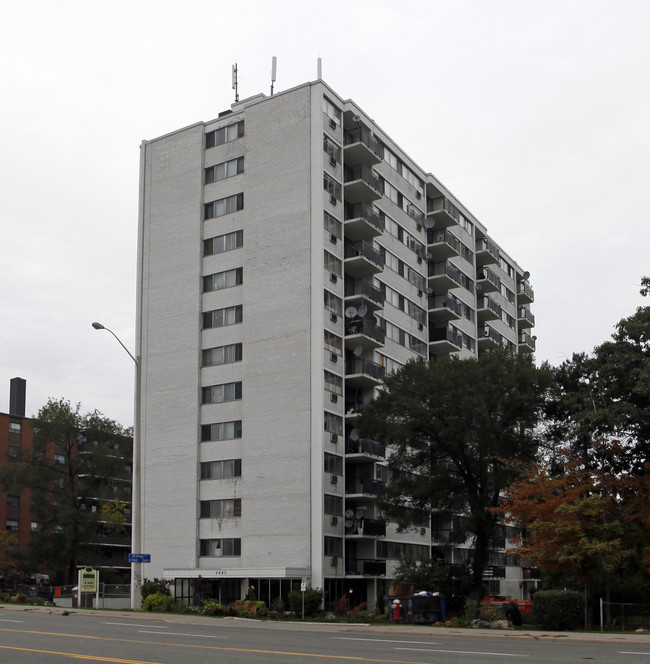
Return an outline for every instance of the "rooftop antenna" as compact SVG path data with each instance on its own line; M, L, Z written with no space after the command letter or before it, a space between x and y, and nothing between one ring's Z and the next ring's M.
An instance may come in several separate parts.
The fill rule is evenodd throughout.
M320 80L322 79L322 58L318 57L317 60L317 79Z
M276 80L277 68L277 57L273 55L272 60L271 82L271 86L270 93L272 96L274 93L274 84Z
M237 64L236 62L232 67L232 87L235 91L235 102L239 102L238 88L237 71L238 73Z

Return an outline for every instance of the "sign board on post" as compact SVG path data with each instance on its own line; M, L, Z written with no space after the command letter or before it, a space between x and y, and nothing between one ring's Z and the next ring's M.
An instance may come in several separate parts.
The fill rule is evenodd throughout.
M129 563L151 563L151 554L133 553L129 553Z
M95 593L98 589L98 571L90 567L81 569L79 590L83 593Z

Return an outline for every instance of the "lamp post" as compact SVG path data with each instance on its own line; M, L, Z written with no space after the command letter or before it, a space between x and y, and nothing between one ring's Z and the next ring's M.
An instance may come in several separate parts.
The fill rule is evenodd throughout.
M141 553L140 506L140 443L139 436L141 401L140 378L140 364L138 360L126 347L120 339L112 330L97 322L93 322L92 327L96 330L106 330L114 337L133 361L135 365L134 423L133 428L133 448L131 518L131 553ZM141 563L131 562L131 592L130 603L132 611L140 608L140 601L139 592L141 584Z

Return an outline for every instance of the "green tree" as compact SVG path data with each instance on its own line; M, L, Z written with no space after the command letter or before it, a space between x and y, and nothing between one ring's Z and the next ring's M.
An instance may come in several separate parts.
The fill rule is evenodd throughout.
M383 502L388 515L397 521L400 528L408 528L418 523L423 513L437 513L443 515L465 515L466 533L472 540L472 597L479 599L482 588L482 578L495 532L496 517L487 509L498 505L501 492L518 475L513 461L528 463L535 459L538 447L534 429L551 377L547 368L537 369L529 355L512 353L496 345L478 358L412 362L388 376L378 397L363 412L358 426L364 436L386 443L391 451L389 459L390 479Z
M82 415L79 403L75 406L65 399L50 399L30 422L34 432L31 452L19 463L0 470L0 482L7 488L30 489L32 500L32 520L38 524L30 538L28 557L34 569L50 571L54 577L69 583L74 582L78 564L93 564L97 557L96 542L104 527L101 518L103 502L127 498L129 489L125 468L131 456L131 437L119 424L96 411Z

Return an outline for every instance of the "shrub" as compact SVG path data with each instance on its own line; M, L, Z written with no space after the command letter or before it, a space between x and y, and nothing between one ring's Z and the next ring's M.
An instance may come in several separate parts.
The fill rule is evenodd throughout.
M176 607L176 602L170 595L161 592L157 592L147 596L144 601L141 611L160 612L172 612Z
M275 613L282 617L286 609L286 605L284 599L280 597L275 597L271 602L270 606L271 612Z
M256 610L256 615L259 617L267 617L269 612L265 602L263 601L257 601Z
M143 603L149 595L159 593L171 596L170 588L170 584L168 581L157 579L144 582L141 587L141 595Z
M543 629L552 630L571 630L580 627L584 620L584 597L579 591L547 590L549 591L537 591L534 596L533 603L533 611L534 619Z
M323 593L322 589L314 588L310 584L304 593L304 611L305 615L312 615L318 612L323 597ZM303 594L299 589L291 591L288 596L291 610L298 615L302 615L302 606Z
M201 608L201 614L206 615L214 616L219 615L224 615L225 611L225 607L220 603L216 600L206 600L203 604Z

